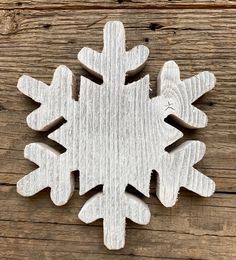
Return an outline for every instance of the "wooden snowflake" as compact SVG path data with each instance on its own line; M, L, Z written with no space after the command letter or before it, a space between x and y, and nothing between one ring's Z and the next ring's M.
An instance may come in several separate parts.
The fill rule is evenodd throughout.
M143 67L149 53L148 47L140 45L126 52L125 45L125 34L123 24L115 21L106 23L104 30L104 47L101 54L89 48L83 48L78 55L79 62L90 72L102 77L103 85L98 85L85 77L81 77L79 100L74 99L73 73L65 66L59 66L55 72L50 86L25 75L20 78L18 84L19 90L37 102L42 103L40 107L31 113L27 118L28 125L33 129L43 131L51 128L64 118L66 122L58 129L51 133L48 137L62 145L66 148L66 152L61 153L42 143L31 143L25 147L25 157L37 164L38 168L27 175L17 183L17 192L24 196L31 196L47 187L51 187L51 199L58 206L66 204L74 191L74 178L73 171L80 170L80 196L98 185L103 185L103 190L88 200L79 213L79 218L87 224L102 217L104 228L104 243L110 249L119 249L123 247L125 242L125 223L127 218L139 224L147 224L150 219L150 212L148 206L140 199L125 190L129 184L148 197L149 193L150 177L152 170L158 171L157 195L163 205L169 208L175 204L180 187L184 187L202 196L211 196L216 188L214 182L194 168L194 164L201 160L205 152L205 145L199 141L187 141L169 153L165 148L182 137L182 133L178 130L164 121L167 116L171 115L187 128L198 128L205 127L208 119L204 113L192 105L194 101L214 87L215 81L214 74L207 72L203 72L191 78L181 81L179 69L175 61L168 61L164 65L158 77L159 95L153 98L149 99L149 75L131 84L125 85L126 74L134 74Z

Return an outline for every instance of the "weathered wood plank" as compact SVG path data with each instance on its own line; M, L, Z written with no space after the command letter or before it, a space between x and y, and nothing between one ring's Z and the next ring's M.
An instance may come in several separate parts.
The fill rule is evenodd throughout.
M0 2L0 8L9 9L17 8L18 9L26 8L33 9L87 9L110 8L133 8L137 9L150 8L194 8L227 8L236 7L236 4L234 0L207 0L203 1L199 0L186 0L182 1L178 0L138 0L134 1L124 0L74 0L65 0L59 1L53 0L49 1L45 0L13 0L7 1L5 0Z
M213 195L212 199L208 198L205 199L184 190L180 195L179 199L175 207L171 208L167 208L163 207L157 198L153 195L149 198L141 197L149 206L152 212L152 220L150 224L146 226L141 226L130 222L128 226L138 229L146 229L171 231L175 230L179 232L185 233L189 232L198 235L208 234L222 236L235 236L236 220L234 217L236 213L236 205L233 194L217 194ZM24 198L19 196L15 191L15 186L0 186L1 195L0 204L2 211L0 218L2 220L10 221L33 222L68 224L77 224L81 226L87 226L77 218L77 214L87 199L97 192L98 189L90 192L86 195L79 197L79 193L77 189L69 203L62 207L55 207L50 200L48 189L43 191L31 198ZM91 225L97 225L102 226L102 222L98 221ZM176 221L171 223L173 216ZM206 222L200 222L203 218ZM187 218L192 218L191 220Z
M152 216L150 224L145 228L130 222L127 227L127 244L125 248L113 254L134 255L146 257L189 258L193 257L197 258L210 259L217 257L224 259L228 259L236 255L235 247L233 246L236 241L235 233L236 227L236 207L234 195L216 194L211 198L204 199L187 193L183 193L175 207L171 208L164 208L154 196L145 200L149 205L152 212ZM69 203L63 207L56 207L51 204L48 194L48 191L44 191L32 198L22 198L14 192L15 187L6 187L0 187L1 196L0 203L2 211L0 217L1 237L8 241L11 249L15 251L18 247L21 253L25 252L26 256L30 256L34 250L36 255L45 257L46 252L51 256L56 249L60 254L73 253L78 254L78 252L87 253L96 253L109 254L109 251L105 249L101 240L102 236L102 222L98 221L89 226L85 226L77 217L78 212L87 198L91 196L91 193L83 197L78 197L78 190L74 195ZM3 257L4 255L6 244L1 242L0 246ZM43 246L48 245L45 251ZM143 241L139 244L137 241ZM22 244L24 239L24 247Z
M112 259L110 254L98 241L102 239L101 229L95 226L85 227L62 225L58 225L34 223L6 222L1 222L2 227L5 232L5 237L1 239L1 249L0 256L5 258L7 254L15 258L17 255L22 257L21 259L29 258L33 256L37 259L51 259L56 256L70 255L70 259L76 259L81 255L87 255L92 259L104 259L104 254L107 259ZM190 234L185 234L174 232L143 230L129 229L128 232L126 248L119 251L113 252L113 256L121 255L119 259L125 259L124 256L129 257L129 259L142 257L159 259L157 258L166 259L164 258L185 259L193 258L200 259L233 259L236 255L234 245L236 241L235 237L224 237L204 235L205 236L197 236ZM131 241L129 237L133 237L136 239ZM84 239L89 236L91 240ZM71 235L73 232L73 238Z

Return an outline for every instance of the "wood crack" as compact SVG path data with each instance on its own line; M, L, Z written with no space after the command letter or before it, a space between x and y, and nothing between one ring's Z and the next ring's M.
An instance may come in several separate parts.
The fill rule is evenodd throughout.
M169 233L187 235L191 235L201 237L207 236L210 237L217 237L232 238L236 238L236 235L222 235L206 233L200 234L195 233L191 232L185 232L172 230L160 229L155 229L143 227L133 227L127 226L127 230L143 230L157 232L165 232ZM63 223L59 222L41 221L32 221L20 220L16 220L0 219L0 222L8 222L25 223L44 224L51 225L70 226L77 226L93 228L102 228L102 223L101 225L93 224L87 225L81 222L82 223ZM51 239L42 239L44 240L50 240L63 241L65 240ZM36 238L24 238L27 239L36 239ZM4 237L5 236L1 236L0 234L0 237ZM37 238L38 239L42 240L40 238Z
M96 11L103 10L128 10L126 9L135 10L145 10L143 9L150 10L161 10L182 9L180 10L187 9L203 9L207 10L228 9L236 9L236 4L212 4L214 5L207 4L203 4L199 3L195 4L182 4L177 3L173 4L165 4L155 5L151 4L139 5L133 5L129 4L125 5L118 4L120 5L109 5L111 6L105 5L96 6L74 5L64 5L62 6L58 5L52 6L54 5L43 6L39 7L35 6L32 7L28 6L8 7L0 8L0 10L33 10L42 11L46 10L48 11L53 10L57 11L58 10L96 10Z

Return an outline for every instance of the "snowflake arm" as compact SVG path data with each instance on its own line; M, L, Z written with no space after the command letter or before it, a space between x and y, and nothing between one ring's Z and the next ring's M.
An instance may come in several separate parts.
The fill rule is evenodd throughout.
M178 65L173 61L167 61L164 65L160 73L158 78L159 86L161 94L161 98L165 101L165 108L164 117L167 117L169 115L173 115L180 123L186 127L191 128L201 128L207 126L207 117L204 112L201 111L191 104L197 99L204 94L212 89L215 85L215 78L213 74L206 71L199 74L191 78L181 81L180 78L180 73Z
M215 184L212 180L195 169L192 166L202 159L205 152L205 146L202 142L196 141L187 141L181 145L171 152L164 155L159 164L158 167L159 178L157 188L157 195L164 206L168 207L172 207L176 203L178 194L180 187L184 187L202 196L207 197L211 196L215 190Z
M136 73L142 69L148 57L149 53L149 49L145 46L141 45L137 46L132 49L128 51L125 50L125 33L124 28L122 23L118 22L112 22L105 24L104 31L104 47L102 53L99 53L85 46L78 54L78 59L81 65L85 68L91 73L101 77L103 77L104 82L111 82L115 77L118 82L122 82L124 84L126 74L132 75ZM115 39L119 46L119 48L114 45L114 41L110 39ZM115 50L117 55L113 55Z
M71 171L65 168L66 165L67 167L65 154L61 155L54 149L44 144L40 143L33 143L25 147L24 156L31 161L40 166L17 182L17 192L23 196L31 196L37 193L47 187L51 187L51 198L55 205L61 206L67 203L72 194L74 190L74 180L72 174L64 174Z
M86 202L79 214L79 218L86 223L90 223L100 218L104 218L104 243L108 249L119 249L123 247L125 242L124 238L125 236L125 219L128 218L134 222L138 224L144 225L150 222L150 212L148 207L143 201L136 197L128 193L123 194L121 199L117 198L116 199L118 203L115 203L113 195L110 197L103 193L98 193ZM108 217L112 214L112 218ZM113 214L114 211L117 214Z
M27 121L28 125L33 129L38 130L45 131L49 129L56 124L63 118L67 119L67 115L68 107L73 106L74 100L72 99L73 93L73 85L72 72L65 66L61 65L56 69L54 73L52 82L50 86L48 86L42 82L25 75L20 78L17 85L18 89L26 95L30 97L37 102L41 103L40 107L27 116Z

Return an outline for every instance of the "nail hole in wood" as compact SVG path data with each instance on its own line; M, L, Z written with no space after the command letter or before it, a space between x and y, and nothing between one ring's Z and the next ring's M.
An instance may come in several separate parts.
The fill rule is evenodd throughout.
M48 29L53 25L49 24L45 24L44 23L43 28Z
M161 24L155 23L150 23L149 28L150 30L155 31L162 28L163 26Z

